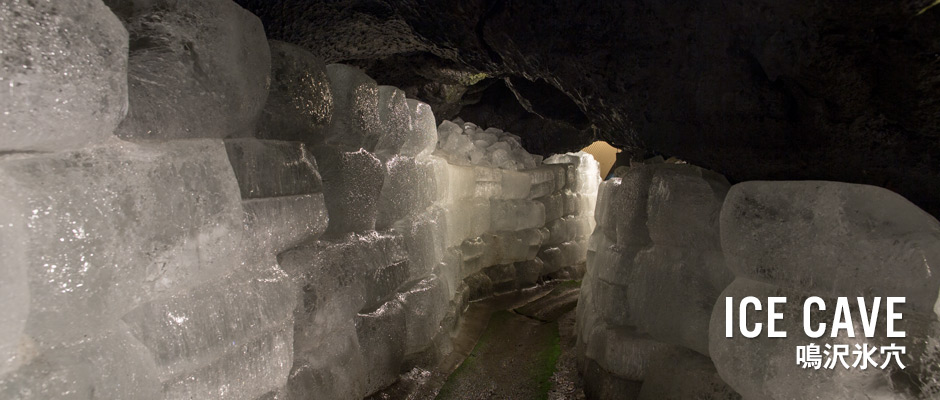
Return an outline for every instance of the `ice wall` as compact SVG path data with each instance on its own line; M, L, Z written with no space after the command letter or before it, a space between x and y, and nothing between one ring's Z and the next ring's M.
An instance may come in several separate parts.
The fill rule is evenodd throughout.
M731 187L717 174L686 164L659 163L632 166L601 185L596 213L597 228L590 239L587 268L578 309L578 355L589 398L615 398L634 395L641 399L732 398L775 399L816 398L839 399L930 399L940 395L938 364L938 295L940 284L931 267L937 262L940 246L940 223L899 195L877 187L835 182L744 182ZM827 301L829 311L812 313L813 321L832 323L836 297L864 297L871 308L874 296L906 296L903 317L896 329L908 333L904 338L886 338L884 310L879 316L875 338L866 338L858 311L853 308L854 338L841 331L837 337L810 338L803 333L803 299L818 295ZM787 331L787 338L725 336L725 296L739 301L746 296L788 298L778 330ZM814 343L827 352L825 345L849 345L848 363L852 365L860 348L895 344L907 347L900 359L905 369L893 364L882 370L887 357L879 352L872 356L878 366L843 368L805 368L796 362L796 348ZM749 314L748 326L767 321L764 313Z
M940 281L933 269L940 260L940 222L896 193L874 186L822 181L786 182L755 182L736 184L729 193L721 212L721 240L727 263L736 278L721 296L784 296L790 299L783 313L794 316L785 320L781 329L789 331L786 339L724 337L725 311L724 301L716 303L712 316L709 350L722 377L745 397L774 399L816 397L834 399L878 398L907 399L933 399L940 396L940 326L938 320ZM893 344L904 346L906 351L899 359L904 368L878 350L872 355L876 366L845 368L840 364L831 369L799 368L791 355L796 347L811 344L835 346L847 344L852 352L846 361L852 365L856 359L856 346L881 348ZM832 326L836 297L846 297L851 301L854 338L841 329L836 337L830 337L831 330L816 340L805 335L801 321L803 298L817 295L826 301L828 311L814 313L812 319ZM903 316L895 328L906 333L904 338L887 338L885 314L886 299L882 298L874 338L866 337L855 299L862 296L872 308L874 297L905 296L907 301L898 310Z
M523 151L516 137L503 132L458 150L438 141L438 125L428 107L346 65L326 65L299 47L266 40L259 20L228 0L160 3L112 0L62 0L51 10L48 2L5 2L0 8L3 23L1 80L8 95L0 98L3 137L0 146L0 396L5 399L76 398L191 399L357 399L393 383L404 370L433 363L449 351L451 334L468 300L532 285L540 279L581 274L598 182L596 163L586 154L561 155L544 161ZM485 133L471 124L443 122L443 131L468 138Z
M617 177L601 183L595 216L597 227L590 239L587 268L579 301L577 326L579 363L585 380L585 390L591 398L617 398L629 394L643 399L736 398L736 394L722 381L708 356L709 321L714 303L733 277L725 265L720 246L718 215L730 184L720 175L691 165L660 162L633 166Z

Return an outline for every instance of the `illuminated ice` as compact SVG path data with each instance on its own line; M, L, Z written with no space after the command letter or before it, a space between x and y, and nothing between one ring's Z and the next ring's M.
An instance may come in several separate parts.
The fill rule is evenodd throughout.
M796 363L796 347L814 343L820 345L846 345L853 350L855 344L879 345L861 335L851 338L846 337L845 331L840 331L837 338L826 337L815 339L806 336L803 329L803 302L809 294L744 278L738 278L724 290L714 308L710 324L709 352L721 377L744 398L821 398L832 399L885 398L898 398L891 388L891 369L872 368L844 368L839 364L832 369L824 368L804 368ZM745 296L755 296L760 299L779 296L787 297L787 302L777 307L777 312L782 312L785 318L777 322L775 329L787 332L787 338L769 338L764 331L758 338L745 338L735 329L733 338L725 338L725 296L732 296L736 303ZM766 323L767 314L755 312L747 315L747 327L759 322ZM815 311L811 317L813 321L832 321L833 307L826 312ZM883 355L874 354L875 362L883 363ZM846 359L850 366L855 357L850 356Z
M15 227L22 229L22 235L0 245L22 253L30 280L30 314L27 332L44 345L70 342L99 331L103 321L113 320L136 306L157 296L221 277L239 265L246 258L242 241L243 214L238 187L222 141L213 140L187 140L151 145L116 144L79 151L6 158L0 165L0 197L13 207L6 210Z
M337 235L350 232L361 232L375 229L376 213L380 190L384 182L386 173L385 166L371 153L363 149L349 152L330 146L315 147L313 153L315 154L324 187L323 191L329 215L328 234Z
M356 67L340 64L331 64L326 66L333 100L333 115L328 129L324 139L326 143L347 151L355 151L362 148L373 151L383 133L383 128L379 116L379 90L376 82Z
M376 226L380 229L388 228L395 222L410 215L417 214L428 208L436 198L437 187L435 182L434 165L428 161L396 155L389 158L385 165L387 169L387 174L378 199Z
M109 139L127 111L127 65L128 33L114 14L100 0L60 0L52 2L4 1L0 6L0 47L3 51L3 62L0 66L0 83L4 92L0 99L0 129L3 133L0 151L57 151L80 148Z
M413 123L405 93L399 89L391 86L379 86L378 115L383 131L376 144L375 153L381 159L386 160L400 152L405 142L409 137L410 132Z
M269 40L271 56L271 88L262 115L257 137L271 139L298 141L313 143L322 140L323 132L331 120L333 109L333 98L324 63L304 48L291 44L274 40Z
M934 313L940 286L940 275L931 272L940 262L940 222L896 193L874 186L822 181L782 182L755 182L736 184L729 193L721 213L721 242L730 268L738 275L783 286L800 288L827 296L907 296L907 307L922 313Z
M261 21L254 15L229 0L207 0L195 2L136 2L126 14L118 11L132 39L128 57L129 106L127 116L116 131L121 137L139 140L172 139L206 137L217 138L254 136L268 95L271 69L270 50Z
M497 129L492 129L483 130L471 123L458 124L459 121L444 121L438 126L439 138L438 147L439 153L451 163L457 165L474 165L511 170L517 170L536 167L541 165L542 157L530 154L523 149L519 137Z

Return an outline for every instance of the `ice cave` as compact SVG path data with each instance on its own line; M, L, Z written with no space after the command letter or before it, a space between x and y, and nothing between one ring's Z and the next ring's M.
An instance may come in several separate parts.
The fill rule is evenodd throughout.
M0 399L327 399L747 399L940 399L940 210L940 8L936 0L829 2L771 1L259 0L0 0Z

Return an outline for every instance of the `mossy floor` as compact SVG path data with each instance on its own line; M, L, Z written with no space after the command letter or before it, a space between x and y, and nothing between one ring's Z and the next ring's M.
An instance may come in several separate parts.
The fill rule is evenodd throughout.
M546 295L514 310L501 310L493 313L486 328L467 358L448 378L438 393L437 399L548 399L561 350L558 318L572 310L576 305L579 282L565 282L558 285Z
M551 377L555 370L555 364L560 353L558 326L556 322L543 322L508 311L498 311L492 316L486 329L469 356L448 379L438 394L437 399L547 399Z
M453 351L436 366L428 370L417 368L403 375L399 382L370 396L368 400L404 400L459 399L463 400L502 399L584 400L584 395L574 356L574 338L575 310L579 292L580 281L554 281L535 288L496 296L472 303L463 315L453 343Z

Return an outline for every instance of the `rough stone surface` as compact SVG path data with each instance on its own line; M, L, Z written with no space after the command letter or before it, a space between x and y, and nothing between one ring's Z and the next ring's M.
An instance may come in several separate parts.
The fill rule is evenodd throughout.
M271 37L302 45L328 62L350 61L388 71L379 83L395 85L445 113L477 102L500 127L521 134L528 149L546 155L585 146L597 137L636 153L652 152L675 156L716 171L735 182L758 179L825 179L877 185L896 191L933 214L940 215L940 166L935 161L940 153L940 63L936 62L940 47L940 6L916 15L930 0L895 2L866 0L849 5L820 2L768 2L760 0L683 3L600 1L492 2L484 0L464 0L459 2L356 0L316 3L303 0L237 0L262 18ZM516 107L492 107L505 102ZM518 122L520 129L505 122Z
M64 0L60 1L4 1L0 7L0 85L3 89L0 98L0 153L11 151L53 151L83 147L109 138L127 111L127 32L116 17L98 0Z

